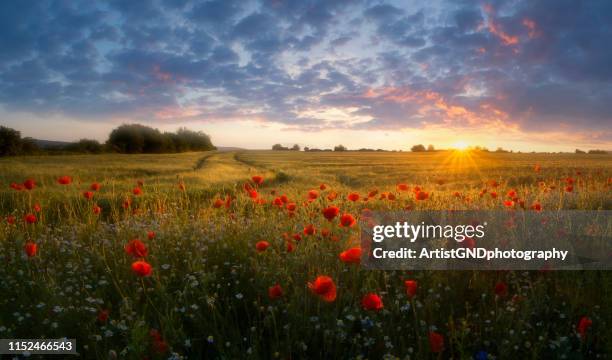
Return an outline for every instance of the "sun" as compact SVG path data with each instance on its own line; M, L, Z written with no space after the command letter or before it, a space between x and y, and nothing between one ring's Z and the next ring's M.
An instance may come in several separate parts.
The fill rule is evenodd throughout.
M462 151L467 149L469 145L464 141L458 141L453 144L453 148L456 150L460 150Z

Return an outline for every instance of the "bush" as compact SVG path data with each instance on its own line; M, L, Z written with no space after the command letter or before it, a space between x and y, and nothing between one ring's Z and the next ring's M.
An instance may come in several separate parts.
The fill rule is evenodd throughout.
M88 139L82 139L77 142L67 145L64 149L67 151L82 153L86 153L97 154L104 152L104 146L96 140Z
M425 152L426 150L425 146L421 144L419 144L411 147L411 151L414 152Z
M26 138L22 139L19 131L6 127L0 125L0 156L12 156L30 154L40 151L35 142L30 138Z

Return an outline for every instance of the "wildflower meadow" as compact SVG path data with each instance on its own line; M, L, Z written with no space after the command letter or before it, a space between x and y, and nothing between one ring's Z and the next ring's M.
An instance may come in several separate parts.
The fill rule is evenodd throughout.
M360 267L359 220L369 211L438 209L497 210L512 212L612 209L612 164L609 155L488 153L476 151L445 151L421 153L246 151L216 151L163 155L73 155L14 157L0 160L0 338L75 338L79 357L89 359L301 359L390 358L409 359L604 359L612 356L612 275L604 271L375 271Z

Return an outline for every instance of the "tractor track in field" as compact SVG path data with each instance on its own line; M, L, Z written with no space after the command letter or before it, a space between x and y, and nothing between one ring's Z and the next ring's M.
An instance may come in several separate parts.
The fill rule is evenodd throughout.
M193 168L194 172L195 171L202 169L205 166L206 162L208 159L216 154L216 152L214 153L206 154L206 155L199 159L197 161Z

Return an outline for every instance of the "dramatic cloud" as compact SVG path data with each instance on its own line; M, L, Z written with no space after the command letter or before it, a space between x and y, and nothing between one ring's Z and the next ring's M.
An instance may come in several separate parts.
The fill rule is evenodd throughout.
M102 122L117 119L137 121L218 123L249 120L299 131L352 130L394 130L438 128L461 129L509 129L526 133L571 134L608 147L612 141L612 51L612 2L606 1L432 1L414 2L355 0L161 1L2 1L0 4L0 105L6 113L30 113L40 117L64 116L89 122Z

